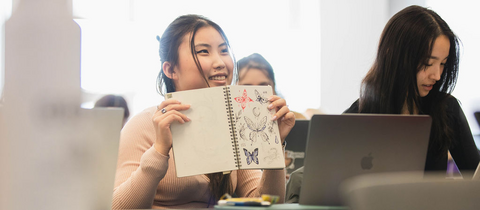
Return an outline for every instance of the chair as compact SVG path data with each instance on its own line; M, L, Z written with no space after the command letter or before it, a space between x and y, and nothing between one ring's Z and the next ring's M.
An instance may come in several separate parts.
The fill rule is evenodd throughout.
M443 210L459 209L468 210L478 209L480 205L480 180L445 179L445 174L439 175L425 176L425 178L413 178L412 174L408 172L400 172L402 173L379 174L373 174L361 175L342 182L341 193L344 203L353 210L378 210L401 209Z

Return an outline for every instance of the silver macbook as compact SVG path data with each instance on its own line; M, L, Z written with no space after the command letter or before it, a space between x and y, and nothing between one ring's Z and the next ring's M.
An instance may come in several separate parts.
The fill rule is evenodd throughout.
M369 173L409 171L424 171L425 162L428 146L431 123L431 118L426 115L390 115L368 114L346 114L342 115L314 115L310 122L305 161L304 176L300 193L299 204L308 205L338 206L342 205L339 193L339 186L342 181L353 176Z

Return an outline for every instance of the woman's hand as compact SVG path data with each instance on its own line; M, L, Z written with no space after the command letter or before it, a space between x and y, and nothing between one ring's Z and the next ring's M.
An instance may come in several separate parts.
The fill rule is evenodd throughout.
M272 120L277 120L279 128L280 135L282 143L284 142L286 137L295 124L295 117L294 113L290 111L286 104L286 101L278 96L274 95L269 98L269 100L271 103L268 107L269 110L274 109L276 110L276 114L272 117Z
M172 146L172 136L170 126L172 123L177 122L182 124L191 120L188 117L178 111L186 110L190 108L190 105L181 104L180 102L174 99L170 99L163 101L159 106L158 104L157 109L152 118L153 123L156 131L156 141L154 145L156 150L167 157Z

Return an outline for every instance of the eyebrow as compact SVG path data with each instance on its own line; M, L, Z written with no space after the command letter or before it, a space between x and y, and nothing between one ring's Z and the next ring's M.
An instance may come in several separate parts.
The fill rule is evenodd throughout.
M430 56L430 59L440 60L441 59L435 56ZM448 58L448 56L443 59L444 60L448 59Z
M195 48L200 47L211 47L211 45L209 44L204 43L200 43L200 44L195 45ZM220 44L218 47L226 46L227 45L225 41L224 43Z

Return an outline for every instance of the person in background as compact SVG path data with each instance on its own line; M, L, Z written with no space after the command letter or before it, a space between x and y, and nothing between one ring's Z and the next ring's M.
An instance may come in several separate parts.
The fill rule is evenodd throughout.
M127 102L126 101L122 96L109 94L102 97L96 101L94 106L95 108L100 107L116 107L123 108L124 110L124 115L122 127L124 126L128 119L130 115L130 114Z
M272 86L274 94L277 94L276 88L275 77L273 69L269 62L261 55L257 53L254 53L250 55L241 59L237 63L237 67L239 72L239 76L238 85L268 85ZM307 119L304 115L300 113L292 111L295 115L295 119Z
M285 174L284 169L272 170L236 170L229 174L217 173L177 178L175 172L175 163L172 157L172 134L169 127L173 123L183 124L191 120L182 111L190 109L189 105L173 99L167 99L159 105L148 108L129 120L122 131L119 149L119 155L113 196L112 209L190 208L201 208L212 207L220 197L226 193L233 194L242 197L258 197L262 194L278 195L280 203L284 202L285 188ZM177 18L169 25L159 40L160 44L159 54L162 65L157 79L158 91L163 95L171 92L229 85L233 83L235 64L228 40L220 26L205 17L197 15L185 15ZM277 111L273 117L278 123L282 144L295 123L294 114L287 108L285 100L274 95L269 98L270 108Z
M467 121L458 100L451 95L456 83L459 70L459 40L442 18L432 10L418 6L409 6L392 17L382 33L375 62L363 80L360 97L346 112L351 113L407 114L416 115L430 115L432 119L432 124L428 151L425 166L425 171L446 171L449 151L459 170L465 172L475 170L480 160L474 140ZM463 173L464 178L471 176Z
M467 121L458 100L451 93L456 85L459 63L459 41L448 25L435 11L419 6L409 6L395 14L387 23L381 35L376 58L372 67L363 80L360 97L344 113L352 113L404 114L417 115L430 115L432 119L430 138L425 165L425 172L441 171L447 175L448 151L450 153L465 179L470 179L479 162L480 158ZM286 202L298 202L300 189L299 184L303 178L303 167L292 173L292 177L287 184ZM404 154L408 156L408 151Z

